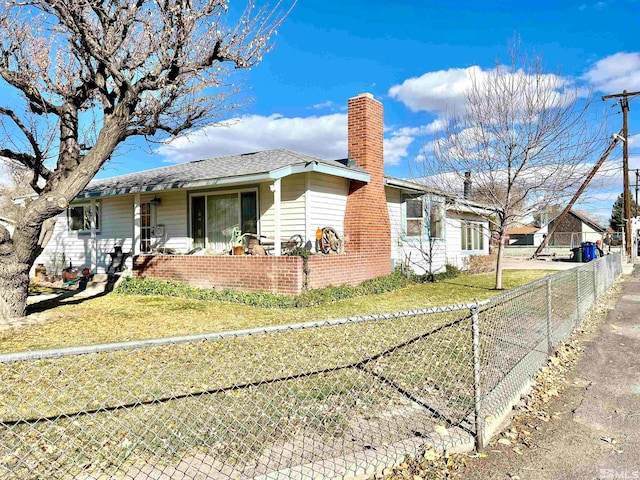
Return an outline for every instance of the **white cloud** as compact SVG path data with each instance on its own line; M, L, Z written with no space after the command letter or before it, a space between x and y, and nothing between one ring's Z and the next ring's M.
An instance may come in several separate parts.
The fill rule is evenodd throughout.
M461 107L466 103L465 94L471 85L472 78L481 78L486 75L478 65L466 68L455 68L426 73L419 77L409 78L401 84L392 86L388 92L390 97L403 103L412 111L434 111L443 112Z
M444 119L438 118L424 127L424 132L428 134L433 134L443 130L447 127L447 121Z
M327 159L335 159L347 157L347 118L346 114L288 118L277 113L269 116L249 115L228 121L225 126L209 126L182 137L171 140L160 147L157 151L169 162L185 162L199 159L279 148L283 148Z
M326 159L347 158L347 114L336 113L327 115L289 118L278 114L268 116L250 115L230 120L223 126L209 126L182 137L174 139L162 145L157 151L167 162L178 163L191 161L199 159L279 148L284 148ZM414 128L387 128L384 143L386 164L395 165L408 155L408 149L417 136Z
M416 128L405 127L398 130L390 132L390 137L384 139L384 151L385 163L389 165L398 165L402 159L408 156L408 149L415 139L418 132Z
M628 139L629 141L629 148L634 148L640 146L640 134L633 134L635 135L630 135Z
M588 71L584 74L583 78L593 85L596 90L608 93L615 93L620 92L625 89L631 91L640 89L640 52L619 52L601 59L592 65Z
M414 112L421 111L434 112L438 114L462 112L467 104L467 95L471 87L476 84L482 93L483 85L495 75L495 69L484 70L477 65L462 69L458 68L425 73L421 76L407 79L401 84L392 86L388 93L392 98L401 102ZM517 86L518 90L510 98L522 110L530 113L531 105L561 106L571 102L578 96L585 96L585 91L576 87L570 79L553 74L529 74L522 70L511 71L506 67L500 67L500 77L504 79L504 84L511 83ZM499 91L506 91L507 87L498 86ZM434 127L443 128L443 124L434 123Z
M339 106L334 102L329 100L324 102L323 102L312 105L311 109L317 109L315 110L324 109L329 109L334 110Z

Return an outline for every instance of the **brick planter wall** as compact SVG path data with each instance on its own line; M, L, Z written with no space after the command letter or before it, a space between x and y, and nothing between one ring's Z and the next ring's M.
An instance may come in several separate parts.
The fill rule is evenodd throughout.
M301 257L249 256L215 256L139 255L134 258L133 272L136 277L181 281L198 288L227 288L255 292L260 291L274 293L295 295L302 291L304 282L303 261ZM308 260L309 273L307 280L309 289L315 289L333 285L338 286L343 284L356 285L371 277L364 254L347 254L340 255L313 255Z
M308 280L308 288L313 289L325 287L331 285L339 286L343 284L356 285L372 277L368 275L367 260L365 256L356 253L352 254L347 253L342 255L314 255L308 258L308 264L309 271Z
M217 256L139 255L134 258L133 271L135 276L142 278L147 277L165 280L174 280L181 281L196 287L205 288L229 288L246 291L261 291L273 293L292 294L301 293L303 281L302 259L298 257L252 256L237 256L225 255Z

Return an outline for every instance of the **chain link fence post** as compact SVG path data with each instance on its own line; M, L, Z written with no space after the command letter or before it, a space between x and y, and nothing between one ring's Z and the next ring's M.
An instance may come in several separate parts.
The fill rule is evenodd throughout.
M552 332L551 321L552 323L552 310L551 287L551 276L547 274L546 281L546 289L547 311L546 320L548 347L548 354L550 357L553 351Z
M481 414L481 389L480 382L481 376L479 326L478 304L477 303L471 307L472 325L472 342L473 356L474 382L474 408L476 436L475 442L476 444L476 451L480 452L484 447L483 422Z

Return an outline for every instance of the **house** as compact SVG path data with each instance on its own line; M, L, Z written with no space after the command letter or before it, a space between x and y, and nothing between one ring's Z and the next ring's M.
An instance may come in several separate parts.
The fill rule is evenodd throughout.
M510 229L506 232L506 236L508 236L507 246L528 246L536 244L539 245L540 241L536 235L539 229L540 228L533 225L522 225Z
M607 233L607 229L591 218L583 212L571 209L561 223L557 226L553 235L547 243L551 246L567 246L571 247L579 245L583 242L595 242L603 239L603 236ZM558 215L540 228L530 227L521 227L509 230L508 232L510 240L509 246L520 246L527 245L536 246L540 245L543 239L558 221Z
M409 264L416 270L441 271L448 261L462 267L467 255L488 253L488 222L478 215L483 205L454 197L414 182L385 176L383 157L383 106L366 92L348 100L348 160L326 160L283 149L271 150L202 160L92 181L58 219L51 239L36 263L49 264L64 253L65 260L78 267L86 266L95 272L106 271L116 245L132 255L129 266L137 276L181 280L200 287L224 287L295 294L306 288L316 288L334 284L356 284L370 278L390 273L397 263ZM306 247L316 252L316 233L319 227L332 227L343 240L343 252L330 255L312 255L305 261L299 257L282 255L281 240L299 235ZM251 233L274 245L268 256L228 255L230 236L234 227L245 233ZM204 248L218 255L183 255L191 250Z

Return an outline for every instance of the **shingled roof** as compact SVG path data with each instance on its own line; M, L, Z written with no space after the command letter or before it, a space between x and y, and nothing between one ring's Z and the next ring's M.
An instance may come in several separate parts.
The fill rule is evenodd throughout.
M195 161L93 181L81 193L78 198L124 194L137 192L154 191L225 184L229 183L281 177L301 171L319 171L358 180L369 182L369 172L344 160L326 160L284 149L276 149L250 153L226 156Z

